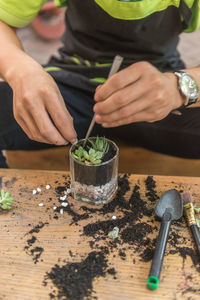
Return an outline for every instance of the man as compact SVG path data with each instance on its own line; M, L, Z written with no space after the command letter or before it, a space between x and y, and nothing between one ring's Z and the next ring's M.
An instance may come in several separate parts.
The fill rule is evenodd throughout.
M0 0L0 74L5 81L0 83L0 150L13 149L39 149L72 143L78 138L84 137L94 113L96 113L96 125L92 135L101 134L110 135L126 139L136 145L143 146L156 151L184 157L200 158L200 127L199 108L184 108L194 102L197 107L199 98L198 87L200 83L200 67L186 70L176 49L179 34L184 30L188 32L196 30L199 26L200 20L200 0L175 1L123 0L67 0L66 29L63 39L63 48L59 50L59 57L52 57L48 65L44 68L25 53L20 42L15 33L15 28L26 26L35 16L46 1L42 0L37 0L12 1ZM123 56L124 60L121 70L106 81L113 59L116 54ZM0 167L8 167L2 154L0 160ZM61 1L56 0L57 4L66 4L65 0ZM181 70L187 73L173 73ZM181 113L176 112L180 108Z

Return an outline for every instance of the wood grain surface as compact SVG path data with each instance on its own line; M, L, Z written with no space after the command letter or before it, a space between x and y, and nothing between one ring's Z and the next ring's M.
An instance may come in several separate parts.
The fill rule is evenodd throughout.
M187 299L193 300L200 299L200 290L199 283L200 275L198 258L195 254L195 247L189 230L184 220L174 223L172 226L164 260L159 287L156 291L151 291L146 288L146 282L151 264L150 260L146 262L142 260L142 252L144 255L144 246L139 247L133 244L120 243L115 247L109 248L110 239L106 235L98 242L91 236L83 235L83 229L87 224L91 224L101 220L111 220L114 214L117 218L122 217L122 211L116 206L115 211L105 215L100 212L90 212L87 219L73 222L73 214L66 211L62 214L54 212L53 206L60 205L59 198L63 191L69 184L69 173L65 172L22 170L0 170L0 177L2 181L2 186L6 191L10 191L15 199L12 210L8 212L0 212L0 299L12 300L16 299L29 300L50 299L49 293L57 294L58 290L49 279L44 283L45 273L51 271L55 264L61 266L71 262L80 262L92 251L100 251L100 246L107 246L109 251L107 258L109 268L115 268L116 272L115 278L109 274L94 279L92 295L89 299L100 299L104 300L119 299ZM200 192L200 178L188 177L153 176L156 185L153 191L154 196L160 197L162 193L171 188L175 188L180 191L190 191L196 203L200 204L199 196ZM149 200L150 191L145 184L148 175L129 175L128 179L130 184L130 189L124 197L129 200L136 186L142 200L146 201L147 207L155 209L156 203ZM147 235L150 242L157 237L160 222L155 220L154 212L152 216L141 215L135 222L149 224L154 230ZM82 206L90 206L74 200L71 196L67 198L69 205L74 213L84 214ZM39 186L43 191L35 195L31 192ZM36 247L44 250L38 258L36 256L40 252L33 252ZM181 252L186 246L191 255L187 255ZM120 250L126 253L125 257L119 256ZM51 184L50 190L45 189L46 184ZM34 235L35 243L29 242ZM95 242L92 250L90 241ZM38 232L34 232L34 228L38 228ZM45 206L38 206L41 202ZM191 257L196 259L192 261Z

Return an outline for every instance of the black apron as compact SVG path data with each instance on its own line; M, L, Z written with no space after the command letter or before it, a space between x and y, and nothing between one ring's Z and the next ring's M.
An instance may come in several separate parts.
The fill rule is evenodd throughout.
M148 61L163 72L179 70L185 67L177 50L177 46L179 39L179 34L188 27L192 15L190 10L183 0L181 0L179 8L174 6L170 6L163 11L156 12L140 20L122 20L113 18L108 14L93 1L89 0L69 0L66 16L66 31L63 37L64 46L59 51L60 56L51 58L47 66L57 66L62 70L50 72L58 82L84 90L93 92L99 83L97 78L107 78L114 56L118 54L125 58L121 68L124 68L136 62L143 61Z

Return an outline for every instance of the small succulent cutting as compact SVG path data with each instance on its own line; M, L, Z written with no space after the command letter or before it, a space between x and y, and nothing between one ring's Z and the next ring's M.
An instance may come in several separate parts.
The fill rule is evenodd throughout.
M0 209L10 210L12 208L12 204L14 200L11 196L9 192L5 192L3 188L0 192Z
M88 139L88 142L92 145L90 146L92 147L88 146L88 151L86 150L81 146L72 153L73 158L85 163L87 165L94 165L99 164L101 163L104 156L108 151L109 149L109 145L107 141L104 136L103 138L97 137L95 141L93 140Z

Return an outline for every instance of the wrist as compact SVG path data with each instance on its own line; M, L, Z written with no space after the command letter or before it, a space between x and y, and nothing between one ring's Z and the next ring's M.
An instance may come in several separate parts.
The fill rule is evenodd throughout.
M166 76L167 76L170 81L170 88L174 91L174 95L173 100L174 98L173 108L172 108L173 110L181 107L185 105L187 99L185 95L183 95L179 87L178 80L177 76L173 73L168 72L163 74Z
M19 53L17 53L15 57L12 57L12 59L6 67L3 76L5 80L11 87L12 88L14 87L15 83L27 77L32 72L37 72L38 68L42 68L36 61L25 53L23 52Z

